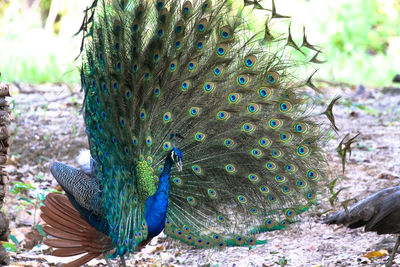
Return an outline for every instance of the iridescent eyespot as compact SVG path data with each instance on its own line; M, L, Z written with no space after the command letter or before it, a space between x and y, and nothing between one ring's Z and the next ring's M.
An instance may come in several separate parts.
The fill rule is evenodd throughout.
M186 233L190 233L190 227L185 225L182 227L184 232Z
M209 9L210 8L212 3L211 0L206 0L202 5L203 10Z
M157 0L157 8L161 9L164 5L164 1L163 0L159 0L158 2Z
M158 28L157 32L157 36L161 38L162 36L163 38L164 32L163 28Z
M163 145L163 149L164 151L168 151L172 149L172 146L170 142L164 142Z
M160 57L158 53L155 53L153 57L154 61L157 62L158 62L158 61Z
M234 141L233 140L228 138L229 139L225 139L224 144L227 148L232 148L234 145Z
M212 198L215 199L217 198L217 192L213 189L211 188L207 190L208 195Z
M145 110L141 110L139 115L141 120L145 120L146 116L146 114Z
M269 218L268 218L264 220L264 224L268 229L273 228L275 224L273 220Z
M252 133L256 128L256 126L250 123L244 123L242 126L242 131L246 133Z
M136 145L138 144L137 138L134 136L133 135L132 140L133 144Z
M271 203L275 203L276 201L276 199L274 195L270 195L268 198L269 202Z
M147 159L147 163L150 164L154 161L153 160L151 156L148 156Z
M236 236L235 239L235 243L240 246L241 245L244 243L244 238L240 236Z
M247 56L244 60L244 63L247 68L251 68L255 66L254 65L256 62L256 57L253 55L249 55L251 56Z
M115 144L117 144L117 140L115 136L112 137L112 142Z
M276 181L280 183L284 182L285 181L285 177L280 175L276 175L275 178Z
M220 77L221 76L223 72L223 68L220 66L216 66L213 71L213 72L216 77Z
M196 203L196 199L194 197L190 196L188 197L187 198L187 202L191 205L195 205Z
M279 110L284 113L289 112L292 108L292 104L288 101L284 101L282 102L281 102L279 106Z
M297 167L295 165L291 164L287 164L285 167L285 170L288 172L295 172L297 171Z
M116 67L117 71L121 71L121 67L122 67L120 62L119 61L116 65Z
M275 72L268 72L266 76L266 79L269 84L273 85L277 84L279 78L279 74Z
M237 81L240 86L242 86L246 85L249 81L249 77L246 75L240 75L237 77Z
M107 86L106 83L102 83L102 87L104 92L108 91L107 90Z
M300 156L304 156L308 155L310 151L308 147L306 146L299 146L297 149L297 154Z
M306 181L300 180L297 181L297 186L300 188L305 188L307 184Z
M291 191L289 187L285 186L284 185L281 189L282 193L287 194L291 192L289 191Z
M261 150L257 149L253 149L251 152L251 155L257 158L260 158L263 154Z
M133 32L137 32L139 28L139 24L138 20L135 20L133 23L132 28Z
M232 29L230 27L226 26L225 26L220 29L220 35L222 39L227 40L231 38L232 33Z
M228 164L225 166L225 170L229 173L231 174L236 172L236 167L235 169L234 165L230 164Z
M229 103L234 104L238 103L241 97L241 95L237 93L231 93L230 95L229 93L228 100L229 98Z
M180 40L182 39L177 39L175 42L175 48L179 49L180 48L181 48L182 41Z
M259 178L256 174L252 173L248 175L248 179L253 183L255 183L259 181Z
M254 207L253 206L250 210L250 213L254 215L258 213L258 209Z
M296 211L295 213L294 209L287 209L285 213L285 215L287 219L291 219L295 217L293 216L296 216Z
M126 90L125 95L126 99L130 99L131 97L131 92L128 90Z
M275 163L271 162L267 162L265 165L266 168L271 171L275 170L277 168Z
M166 123L170 122L172 117L170 112L166 112L165 114L164 112L163 119L164 123Z
M175 71L177 67L177 61L175 60L171 62L169 66L169 67L171 71Z
M182 185L182 179L177 177L173 179L174 184L179 186Z
M264 137L260 139L259 142L260 145L265 148L269 147L272 143L272 141L268 138Z
M200 109L197 107L191 107L190 110L190 116L195 117L197 117L199 114Z
M269 193L269 188L268 187L264 185L264 186L259 187L259 189L262 194L266 194Z
M278 158L282 156L283 156L284 153L280 150L273 149L271 153L273 158Z
M186 1L183 6L182 11L182 12L184 16L188 16L190 13L192 9L192 3L190 1Z
M247 107L247 111L251 114L255 114L259 112L260 108L260 106L259 105L254 103L250 103Z
M183 32L184 26L184 24L182 20L181 20L176 24L175 31L175 32L179 34Z
M226 243L223 241L222 241L218 243L217 246L219 249L222 249L226 247Z
M304 133L306 132L308 128L306 124L302 123L299 123L295 125L295 128L298 133Z
M220 120L227 120L230 116L230 114L228 112L224 111L219 111L217 114L217 119Z
M203 85L205 86L203 87L205 92L208 93L212 92L212 90L213 92L215 88L215 84L211 82L207 82Z
M197 61L193 60L188 63L188 67L189 71L191 71L195 70L196 66L196 62Z
M225 56L227 51L227 46L222 44L218 45L216 48L216 52L218 56Z
M160 89L157 87L153 89L153 90L155 97L158 97L160 94Z
M256 243L256 238L249 238L246 240L248 245L255 245Z
M146 142L147 146L151 146L152 142L152 139L149 135L146 139Z
M307 176L309 180L317 180L318 178L318 173L316 171L312 170L308 170L307 172Z
M118 84L115 80L113 83L113 87L114 89L118 89Z
M292 139L292 135L289 133L281 133L280 136L280 141L285 142L287 142L291 140Z
M188 91L186 90L190 89L190 85L191 85L190 81L186 80L187 81L183 81L181 85L181 90L184 91Z
M135 63L133 66L133 71L136 72L137 72L139 67L138 68L138 64Z
M208 20L204 18L200 20L197 26L199 32L204 32L206 28L208 22L206 21Z
M282 122L278 119L270 119L268 122L268 126L273 129L275 129L279 128L282 124Z
M242 204L247 203L247 198L246 197L242 195L238 195L237 198L238 201Z
M311 192L310 192L306 194L306 199L310 201L314 200L315 198L315 194L314 194Z
M193 165L192 168L193 172L195 172L197 174L201 174L202 171L199 165Z
M204 44L204 40L199 40L197 43L197 47L199 50L203 48Z
M195 140L201 142L199 141L204 141L205 137L205 134L201 133L202 132L199 132L195 133Z

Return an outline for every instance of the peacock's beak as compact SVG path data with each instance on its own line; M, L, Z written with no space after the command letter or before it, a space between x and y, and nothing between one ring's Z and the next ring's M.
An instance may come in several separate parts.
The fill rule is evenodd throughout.
M180 159L177 163L176 161L176 166L179 172L181 172L183 168L183 164L181 160Z

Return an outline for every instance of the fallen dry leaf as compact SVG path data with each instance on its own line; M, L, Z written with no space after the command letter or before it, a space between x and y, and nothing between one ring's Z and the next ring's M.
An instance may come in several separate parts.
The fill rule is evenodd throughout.
M377 258L389 255L389 254L387 250L381 250L377 251L372 251L365 254L364 257L369 258L367 259Z

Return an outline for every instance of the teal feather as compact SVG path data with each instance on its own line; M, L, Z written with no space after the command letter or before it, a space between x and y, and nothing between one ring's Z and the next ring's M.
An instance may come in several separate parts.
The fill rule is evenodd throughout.
M243 12L234 13L230 1L206 2L149 1L123 0L110 3L95 1L85 17L94 17L82 26L85 41L81 75L85 98L83 105L85 122L89 139L91 156L96 163L91 177L101 189L102 194L100 202L104 211L102 216L110 228L105 232L117 249L116 256L132 252L150 237L145 213L158 211L145 210L144 203L154 193L165 166L172 167L168 175L170 185L164 231L168 236L198 247L246 246L262 243L256 239L258 233L282 229L296 221L297 216L316 202L316 195L326 174L326 159L323 150L326 129L310 114L306 99L299 87L306 84L315 87L308 77L299 80L293 77L293 62L287 54L287 45L303 53L290 34L279 49L269 26L269 20L288 17L277 14L274 2L271 16L265 24L265 33L253 34L249 31ZM176 147L183 154L183 168L181 172L167 163L168 157ZM259 3L246 1L245 5L253 5L257 9L263 9ZM314 48L307 41L304 34L303 46Z

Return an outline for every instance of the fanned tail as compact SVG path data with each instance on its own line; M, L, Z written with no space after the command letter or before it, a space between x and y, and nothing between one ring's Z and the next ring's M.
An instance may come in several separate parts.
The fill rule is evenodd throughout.
M44 243L49 246L56 248L53 253L52 256L67 257L84 254L83 256L69 263L64 265L65 267L80 266L101 255L106 251L113 249L113 246L110 239L105 235L89 225L87 221L82 218L79 213L70 202L67 196L53 193L49 193L44 201L44 206L41 207L41 218L48 224L43 227L44 232L53 237L45 240Z

